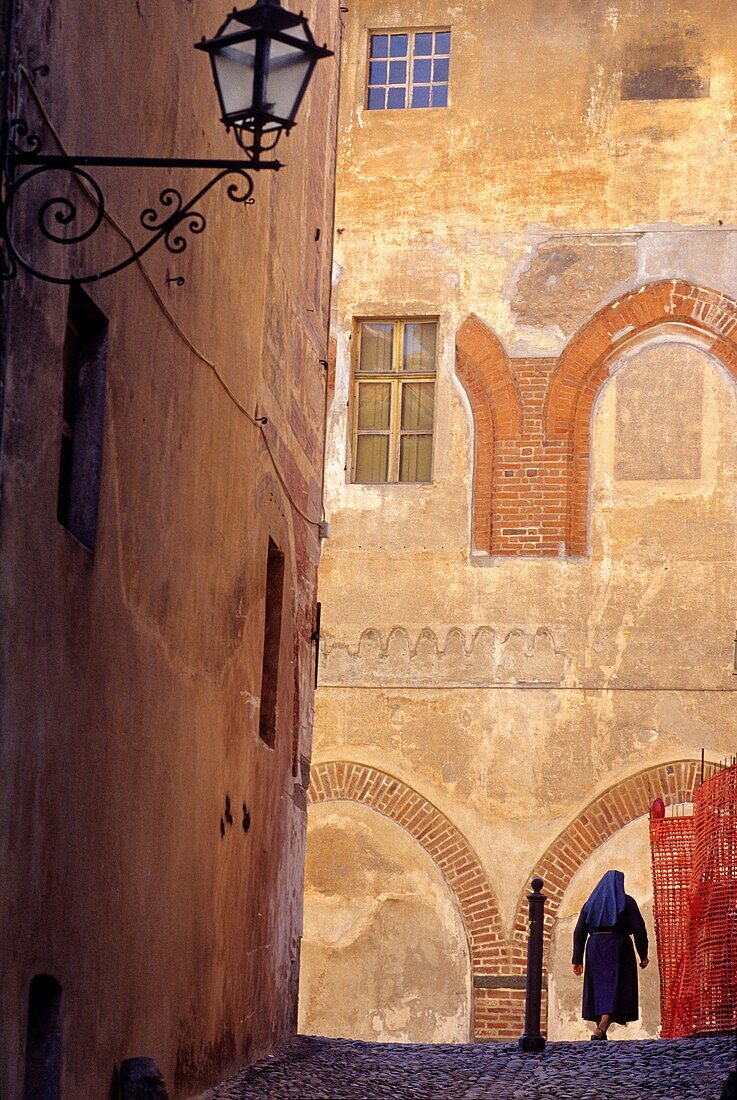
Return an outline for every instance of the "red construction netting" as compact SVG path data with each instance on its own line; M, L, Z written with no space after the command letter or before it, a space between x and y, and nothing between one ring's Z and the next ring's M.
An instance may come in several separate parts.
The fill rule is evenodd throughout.
M658 956L662 1026L661 1035L670 1038L679 1034L676 1023L676 1013L683 996L683 981L688 949L689 927L689 888L692 872L694 840L694 817L690 816L650 819L650 835L654 892L654 918Z
M695 825L693 873L691 887L690 956L693 961L692 995L692 1031L698 1033L737 1030L737 764L710 776L694 793L694 815Z
M694 792L694 816L651 820L650 834L653 869L655 919L661 987L662 1036L669 1037L737 1030L737 764L711 775Z

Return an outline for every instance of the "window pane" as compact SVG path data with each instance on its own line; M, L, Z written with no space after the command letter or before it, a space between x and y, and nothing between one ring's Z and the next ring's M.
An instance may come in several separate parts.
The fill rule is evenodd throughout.
M374 85L379 84L385 84L387 81L387 61L371 61L369 69L369 83Z
M403 57L407 56L408 37L407 35L391 35L390 52L391 57Z
M393 323L380 323L374 322L361 324L360 345L360 357L359 370L363 372L378 373L384 373L391 372L393 368L393 339L394 327Z
M412 99L411 106L414 108L430 107L430 86L414 86L412 93Z
M435 85L432 89L432 107L447 107L447 85L443 84L444 85Z
M395 85L402 84L406 84L407 74L407 67L405 61L391 61L389 64L389 83Z
M429 56L432 52L432 33L416 33L414 41L414 52L415 56Z
M356 452L355 481L364 483L381 482L387 481L388 471L389 437L385 435L359 435L356 442Z
M431 480L432 453L432 435L414 435L410 436L402 436L400 450L399 482L427 482Z
M404 329L403 352L403 368L404 372L427 373L435 372L436 343L436 323L423 322L421 323L407 323Z
M406 89L403 85L402 87L390 87L388 93L388 98L387 105L389 109L396 109L405 108L406 104Z
M435 37L435 54L448 55L450 51L450 32L436 32Z
M386 58L388 55L388 35L371 35L371 57L378 58Z
M358 392L358 430L385 429L389 428L390 415L391 387L390 383L364 383L359 385Z
M431 78L431 61L428 59L415 59L413 66L413 80L417 83L429 83Z
M434 60L433 71L433 77L434 81L447 83L449 74L449 58L442 58Z
M403 385L402 391L401 430L433 430L434 383L427 383L409 383Z
M369 109L385 109L386 103L386 89L379 87L381 88L369 88L367 105Z

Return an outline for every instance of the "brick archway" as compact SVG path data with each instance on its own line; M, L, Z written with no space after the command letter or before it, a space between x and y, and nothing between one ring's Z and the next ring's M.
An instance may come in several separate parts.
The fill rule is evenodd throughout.
M544 418L547 441L567 444L568 455L566 551L575 555L586 554L588 546L588 508L592 414L597 395L611 374L615 359L633 340L662 325L679 325L707 340L705 347L737 379L737 301L716 291L696 286L678 279L649 283L604 307L576 333L563 352L552 376L545 402Z
M508 968L509 946L502 924L495 895L479 859L463 835L442 812L417 791L393 776L370 766L344 761L331 761L313 765L308 799L310 805L342 800L356 802L376 810L406 830L425 850L438 868L457 901L469 943L473 986L472 1034L474 1039L502 1037L505 1019L491 1010L486 985L492 975L503 975ZM515 1018L514 1034L518 1034Z
M471 404L474 424L473 517L473 542L476 549L493 552L497 543L492 517L492 495L494 491L494 449L505 443L518 440L522 430L523 416L521 399L506 351L492 329L472 313L461 326L456 335L456 372Z
M669 804L690 801L700 773L700 761L682 760L651 767L620 782L596 798L569 824L537 862L531 873L541 875L545 884L544 891L549 899L546 906L545 949L547 955L551 930L566 891L575 873L594 851L626 825L648 813L652 799L661 796ZM512 958L515 965L524 967L526 956L527 912L526 890L519 898L513 934Z

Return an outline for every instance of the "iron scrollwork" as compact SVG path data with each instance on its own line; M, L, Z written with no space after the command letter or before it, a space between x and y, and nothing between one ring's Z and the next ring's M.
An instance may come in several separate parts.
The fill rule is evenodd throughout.
M254 185L250 170L281 167L277 162L145 158L79 157L42 154L42 139L21 119L15 119L8 128L7 151L8 179L5 197L0 207L0 233L4 247L0 262L0 279L12 279L20 268L37 278L53 284L90 283L117 273L137 261L160 241L172 254L181 254L187 249L190 236L203 234L207 222L198 204L221 181L231 178L225 190L230 202L252 205ZM175 187L167 186L159 193L159 208L147 206L140 215L140 225L151 236L137 248L125 235L132 251L125 258L102 270L92 273L57 275L39 268L21 252L13 237L13 215L17 200L32 182L60 172L66 173L82 192L78 200L65 193L51 194L40 201L35 212L35 226L44 239L54 245L66 247L79 244L91 238L107 220L115 224L106 209L104 191L90 169L95 167L180 168L212 169L215 174L187 201ZM91 207L86 216L80 209L81 201Z

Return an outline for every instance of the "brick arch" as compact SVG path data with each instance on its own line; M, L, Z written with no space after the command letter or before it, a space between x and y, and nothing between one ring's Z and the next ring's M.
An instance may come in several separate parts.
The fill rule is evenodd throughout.
M478 857L457 827L436 807L417 791L390 774L366 765L343 761L331 761L313 765L308 796L309 805L342 800L352 801L371 808L392 820L412 836L425 850L438 868L457 901L469 943L473 986L473 1036L478 1039L496 1036L499 1022L488 1011L487 989L477 985L478 979L506 973L510 948L501 921L496 897Z
M592 416L596 397L611 374L615 359L632 341L648 331L664 325L679 325L707 340L703 348L713 355L737 378L737 301L719 292L676 279L649 283L610 303L593 316L573 337L562 353L550 382L545 402L544 418L547 441L567 443L568 454L566 550L571 554L584 555L588 547L588 506Z
M520 437L523 421L522 403L507 353L494 332L476 314L471 314L456 333L456 372L470 402L474 419L473 540L475 548L492 552L495 540L492 519L492 500L494 469L494 448L501 443L515 441Z
M682 760L651 767L620 782L593 800L564 830L536 863L531 874L539 874L545 882L544 892L547 896L545 928L545 949L547 954L551 930L566 891L575 873L591 854L626 825L648 813L651 801L660 795L669 804L691 801L694 789L700 776L700 760ZM526 957L527 915L526 889L519 899L513 934L512 956L514 964L523 965Z

